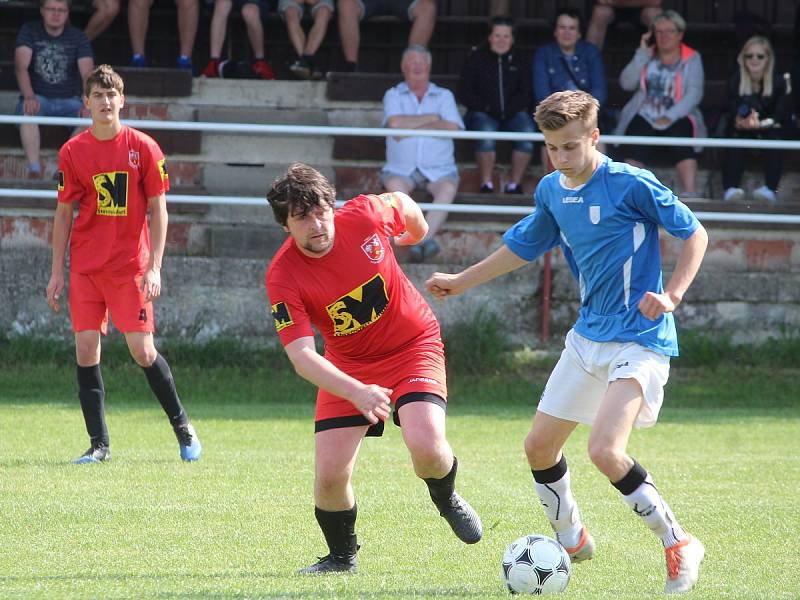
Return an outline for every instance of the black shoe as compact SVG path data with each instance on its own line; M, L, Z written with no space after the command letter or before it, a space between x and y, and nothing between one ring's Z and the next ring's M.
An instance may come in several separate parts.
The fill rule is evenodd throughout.
M409 255L411 262L417 263L421 263L428 259L437 255L440 251L440 246L434 239L428 239L410 248Z
M487 194L494 193L494 187L490 185L485 183L481 185L479 192L483 194Z
M440 515L445 518L455 534L463 542L469 544L474 544L481 540L482 536L482 523L480 517L472 507L462 498L457 493L453 493L444 507L439 505Z
M517 185L512 188L510 185L506 185L504 192L505 194L518 195L523 195L524 193L523 189L522 189L521 185Z
M90 447L83 455L73 460L73 464L85 464L105 462L111 460L111 453L109 447L102 444L97 444L99 445Z
M357 570L357 561L355 555L342 557L335 557L330 554L319 558L318 562L299 570L297 574L320 574L338 572L346 572L355 573Z
M289 67L290 72L296 77L300 79L311 79L313 74L313 67L310 62L306 57L300 57L292 63Z

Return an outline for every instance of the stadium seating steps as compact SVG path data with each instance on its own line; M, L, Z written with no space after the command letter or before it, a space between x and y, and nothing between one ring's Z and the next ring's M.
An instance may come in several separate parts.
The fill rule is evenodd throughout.
M727 2L665 0L664 5L682 12L690 26L685 39L703 54L707 80L703 109L715 120L726 104L725 82L736 52L738 31L734 23L734 11L747 9L771 22L780 65L788 68L793 50L793 3L772 0ZM153 7L148 44L149 59L156 68L144 69L125 68L130 54L125 17L121 15L95 44L96 61L120 65L129 91L139 97L139 105L131 108L131 117L169 119L169 106L191 101L192 81L190 74L170 68L177 53L174 4L165 1ZM329 72L325 82L310 85L326 86L325 100L332 104L362 105L374 113L385 90L399 80L398 63L407 38L408 25L391 17L381 17L362 25L361 73L344 73L335 22L331 26L319 54L319 67ZM431 48L434 58L433 81L455 90L461 65L472 44L485 38L487 0L442 0ZM381 138L335 137L327 163L343 196L365 189L379 189L378 168L384 156L384 144ZM203 133L159 130L151 131L168 154L182 157L170 165L175 192L204 192ZM585 11L588 2L582 0L567 2L510 0L511 12L518 22L517 47L529 52L552 39L552 18L557 6L569 5ZM9 0L0 3L0 57L12 57L15 35L21 23L37 16L37 2ZM273 11L266 18L266 42L268 55L280 79L291 79L287 66L293 55L283 23ZM20 155L17 131L13 126L0 126L0 179L3 185L18 183L24 173L24 158ZM613 26L604 54L609 74L617 74L638 43L640 32L631 24ZM463 172L459 203L486 204L486 196L476 194L479 183L469 140L456 141L457 156ZM234 15L229 24L227 53L233 58L247 59L249 53L243 22ZM206 4L199 28L194 56L196 68L201 69L207 59L210 6ZM52 153L68 136L67 128L43 128L43 147ZM0 90L16 90L12 61L0 61ZM629 96L620 90L615 77L610 77L610 106L621 106ZM718 166L719 152L707 151L702 164L707 182ZM80 27L89 16L91 2L73 4L73 22ZM759 212L800 212L800 203L759 208ZM524 186L531 192L542 170L535 163ZM705 196L713 198L722 195L718 185L700 184ZM505 196L500 203L529 205L529 197ZM506 164L510 151L510 144L499 144L499 163ZM714 210L720 202L708 201L697 203L696 208ZM204 213L206 208L192 205L178 209L190 213ZM787 170L800 171L796 155L788 161ZM188 112L187 120L206 120L195 110ZM743 205L725 208L732 211L753 209ZM785 176L796 186L796 172ZM26 182L30 186L46 186L50 183Z

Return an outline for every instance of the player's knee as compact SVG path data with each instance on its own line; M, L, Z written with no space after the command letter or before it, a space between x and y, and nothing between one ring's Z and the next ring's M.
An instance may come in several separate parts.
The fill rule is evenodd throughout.
M131 356L138 365L142 367L150 367L156 359L158 354L155 348L148 347L147 345L138 345L129 348Z
M560 450L546 439L530 431L524 441L524 449L529 463L533 468L542 469L547 468L555 464Z
M427 473L431 470L437 470L444 462L448 454L445 450L446 444L441 444L429 439L419 439L416 441L406 442L416 471Z
M347 487L349 480L349 473L342 471L338 472L317 472L315 478L315 487L318 495L327 496L341 492Z

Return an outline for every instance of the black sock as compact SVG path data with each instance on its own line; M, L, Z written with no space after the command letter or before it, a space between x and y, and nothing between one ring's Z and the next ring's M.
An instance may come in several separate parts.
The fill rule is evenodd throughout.
M341 511L325 511L315 506L315 517L322 531L332 557L341 561L351 560L356 554L358 549L356 535L354 529L357 513L357 506L354 502L352 509Z
M648 474L646 470L638 462L634 460L634 464L625 476L617 482L611 482L613 486L625 496L632 494L646 479Z
M444 508L449 506L449 501L454 491L454 484L457 471L458 461L454 455L452 468L449 473L440 479L432 478L422 478L428 487L431 499L440 511Z
M150 386L168 417L173 427L187 425L189 421L177 394L172 374L169 366L165 359L159 353L150 367L142 367Z
M357 72L358 70L358 66L356 62L349 61L345 61L345 72Z
M109 437L104 415L104 400L105 392L99 364L87 367L77 366L77 377L79 388L79 398L87 431L93 447L100 445L109 446Z
M313 69L314 63L314 55L312 54L304 54L303 53L302 58L306 63L307 65Z

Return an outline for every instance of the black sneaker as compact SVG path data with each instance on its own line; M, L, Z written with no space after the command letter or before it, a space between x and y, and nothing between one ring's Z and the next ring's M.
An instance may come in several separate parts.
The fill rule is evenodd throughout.
M357 563L356 556L335 557L331 554L319 558L318 562L299 570L297 574L320 574L338 572L346 572L355 573L357 570Z
M306 57L300 57L292 63L289 67L290 72L296 77L300 79L311 79L313 74L313 68L312 66Z
M486 183L483 183L480 188L479 192L482 194L487 194L494 193L494 187Z
M440 515L445 518L455 534L463 542L469 544L474 544L481 540L482 536L482 523L480 517L472 507L462 498L457 493L453 492L447 503L444 507L438 507L440 511Z
M90 447L84 454L72 461L73 464L85 464L105 462L111 460L111 455L110 448L100 443L99 445Z
M505 194L516 195L523 195L524 193L523 188L519 184L512 187L511 185L506 185L504 192Z

